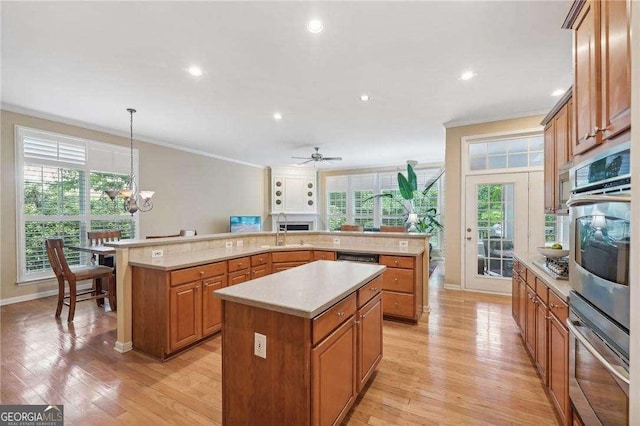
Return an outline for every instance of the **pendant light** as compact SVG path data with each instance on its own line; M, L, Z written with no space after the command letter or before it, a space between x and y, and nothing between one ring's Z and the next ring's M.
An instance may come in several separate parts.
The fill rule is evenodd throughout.
M111 200L114 201L117 195L124 199L123 207L125 211L129 213L133 216L137 211L145 212L150 211L153 207L151 200L155 192L153 191L139 191L135 180L134 167L133 134L133 114L137 111L132 108L126 108L130 115L130 172L128 184L123 188L119 190L110 189L105 191Z

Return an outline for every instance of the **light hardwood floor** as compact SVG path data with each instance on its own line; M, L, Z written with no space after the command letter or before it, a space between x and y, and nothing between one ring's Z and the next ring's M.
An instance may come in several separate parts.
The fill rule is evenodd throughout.
M123 355L113 352L116 321L115 314L98 309L92 302L78 304L74 325L54 319L55 297L1 307L1 330L0 403L64 404L66 424L219 424L221 420L221 338L215 337L164 364L133 351ZM418 326L384 321L384 357L366 392L358 400L345 420L345 424L394 425L470 424L477 425L557 425L554 412L525 350L511 316L510 298L442 289L440 267L434 273L430 287L431 314L423 316Z

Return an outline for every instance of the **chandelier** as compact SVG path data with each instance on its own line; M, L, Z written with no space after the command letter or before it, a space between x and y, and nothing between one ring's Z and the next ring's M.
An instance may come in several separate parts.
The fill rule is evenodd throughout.
M130 171L128 184L120 189L109 189L104 191L113 202L118 195L124 199L123 206L124 210L133 216L138 211L146 212L151 210L153 207L151 200L155 192L153 191L139 191L135 180L134 167L133 134L133 114L137 111L132 108L126 108L130 115Z

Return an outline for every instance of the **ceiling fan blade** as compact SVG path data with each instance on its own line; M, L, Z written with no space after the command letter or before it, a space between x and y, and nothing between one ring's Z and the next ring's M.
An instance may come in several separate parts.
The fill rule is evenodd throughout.
M342 157L323 157L323 160L326 161L338 161L342 160Z
M295 159L311 160L310 159L309 157L303 157L293 156L290 158Z
M301 162L303 163L298 163L298 165L303 165L308 163L314 160L312 159L306 159L306 161Z

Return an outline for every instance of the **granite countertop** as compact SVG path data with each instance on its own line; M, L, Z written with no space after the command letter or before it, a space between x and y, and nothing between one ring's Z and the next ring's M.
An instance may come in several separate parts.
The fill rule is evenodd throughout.
M280 246L249 246L226 248L220 248L171 254L156 258L130 259L129 265L167 271L189 267L246 256L275 251L316 250L324 250L393 255L417 256L425 252L423 247L382 247L367 245L338 245L318 243L313 244L299 244Z
M568 280L558 280L554 278L547 272L535 263L544 263L545 257L538 254L525 253L527 254L514 254L514 257L523 263L526 267L534 272L538 278L542 280L557 296L568 302L571 288Z
M383 272L387 268L382 265L348 262L318 261L215 291L215 295L221 299L265 309L306 318L313 318L356 290Z

